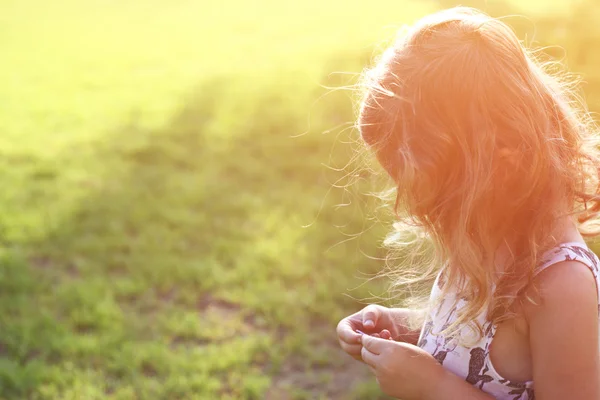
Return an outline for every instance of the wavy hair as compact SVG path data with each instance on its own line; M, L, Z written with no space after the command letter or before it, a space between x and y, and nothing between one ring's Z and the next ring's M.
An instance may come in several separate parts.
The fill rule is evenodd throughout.
M554 244L551 235L562 216L576 215L583 235L596 235L594 225L599 209L599 160L595 126L576 90L576 82L557 68L555 63L544 63L522 44L508 25L476 9L457 7L428 15L405 32L383 53L373 68L363 74L364 93L359 105L357 125L363 140L393 181L395 188L396 231L385 242L393 248L406 248L402 237L410 237L412 242L434 244L435 260L424 265L407 265L397 269L397 286L417 284L436 275L443 267L444 291L454 288L459 292L457 297L469 300L456 321L445 333L456 333L459 326L473 323L481 312L488 310L488 319L495 323L509 317L511 304L525 293L543 253ZM495 257L502 244L510 244L512 255L500 274L495 268Z

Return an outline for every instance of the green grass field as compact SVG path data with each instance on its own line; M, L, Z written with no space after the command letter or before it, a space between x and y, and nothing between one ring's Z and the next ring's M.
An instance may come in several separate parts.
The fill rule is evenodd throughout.
M382 267L379 243L387 230L385 211L375 212L376 203L362 194L375 186L367 179L357 181L342 168L352 156L352 146L342 142L352 139L352 92L325 89L353 83L374 52L373 45L391 37L396 27L437 8L437 2L400 0L379 2L317 1L198 1L0 0L0 49L4 58L0 70L0 177L3 184L0 201L0 399L384 399L367 370L338 350L334 331L337 321L377 295L385 295L383 282L366 280ZM542 9L540 1L529 8Z

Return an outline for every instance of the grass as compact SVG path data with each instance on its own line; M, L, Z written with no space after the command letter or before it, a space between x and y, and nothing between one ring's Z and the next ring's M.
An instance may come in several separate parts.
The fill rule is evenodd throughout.
M381 252L377 245L387 227L372 220L372 201L358 194L372 187L365 179L347 190L331 187L346 174L323 166L342 167L353 154L339 139L351 139L351 98L347 92L329 92L318 85L341 85L354 79L331 71L359 72L372 56L372 44L390 36L394 25L411 20L437 7L434 2L385 1L383 13L364 2L287 2L263 0L257 3L225 1L207 6L203 1L72 1L3 0L0 22L0 45L6 61L0 68L0 127L0 177L2 181L0 227L0 399L309 399L322 398L351 399L384 398L364 368L343 355L336 345L333 327L340 318L361 306L357 300L382 292L382 282L365 283L365 277L380 269Z

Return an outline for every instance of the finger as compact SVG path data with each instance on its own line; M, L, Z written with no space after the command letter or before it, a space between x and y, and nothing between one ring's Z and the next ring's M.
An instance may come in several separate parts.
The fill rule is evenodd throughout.
M339 322L336 330L338 335L339 339L349 344L355 344L360 343L360 337L361 335L354 330L348 318L346 318Z
M363 309L362 316L362 322L364 327L370 329L374 329L377 324L380 317L380 311L377 305L369 305Z
M351 345L344 342L340 340L339 342L342 349L343 350L350 355L354 357L360 356L361 351L362 347L360 344Z
M379 335L382 339L384 339L388 340L392 338L391 333L386 329L385 329L381 331Z
M374 369L376 369L378 362L378 355L371 352L367 349L364 347L362 347L361 352L361 357L362 359L366 364Z
M371 336L376 338L380 338L380 335L376 333L374 334L371 335Z
M361 341L363 348L365 348L370 352L379 355L386 346L390 346L390 342L387 340L373 337L373 336L364 335L361 337Z

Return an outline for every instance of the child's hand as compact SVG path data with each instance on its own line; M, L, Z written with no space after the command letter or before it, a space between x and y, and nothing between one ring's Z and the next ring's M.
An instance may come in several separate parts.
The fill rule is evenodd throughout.
M362 346L360 343L361 334L356 331L361 331L368 335L389 339L393 338L397 328L394 324L391 309L377 305L369 305L362 310L341 320L337 327L337 332L340 345L345 352L359 360L361 359L361 352Z
M428 353L419 347L405 343L382 339L367 335L361 335L362 346L361 355L362 359L370 368L374 374L381 389L384 393L390 396L407 400L416 399L430 399L445 375L443 367Z
M391 334L387 329L385 329L378 333L374 333L369 336L372 336L378 338L387 339L391 340L392 339ZM356 332L362 335L365 334L365 335L368 333L365 333L357 329Z
M392 338L392 336L388 329L383 329L381 332L372 334L371 336L378 338L386 339L387 340L391 340Z

